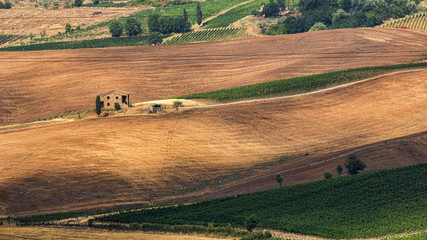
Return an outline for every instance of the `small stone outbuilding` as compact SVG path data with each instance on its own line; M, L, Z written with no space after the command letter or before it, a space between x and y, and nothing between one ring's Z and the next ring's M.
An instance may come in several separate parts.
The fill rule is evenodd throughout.
M113 108L115 107L115 103L119 103L121 107L121 108L125 108L130 107L130 97L129 93L118 90L113 90L108 92L100 94L101 107L104 108Z
M149 112L151 113L155 113L162 112L163 108L164 107L160 104L151 104L149 107Z

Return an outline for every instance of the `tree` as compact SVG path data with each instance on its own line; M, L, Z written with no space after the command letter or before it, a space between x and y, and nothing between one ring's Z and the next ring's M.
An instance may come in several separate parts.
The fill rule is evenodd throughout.
M33 39L35 36L35 34L31 33L29 33L30 40L34 40Z
M188 21L188 15L186 10L184 7L183 12L183 19L184 21Z
M325 171L324 176L325 179L329 179L333 177L333 176L331 172L326 172Z
M277 0L277 4L280 9L283 10L287 7L286 6L284 0Z
M283 177L279 174L278 173L275 177L275 179L279 184L281 188L281 186L283 181Z
M72 28L70 23L66 23L65 26L65 32L67 33L71 32Z
M79 7L83 5L83 0L74 0L74 6Z
M256 215L250 215L250 216L246 218L244 224L246 229L250 232L252 232L253 229L257 227L258 223L258 221L256 217L254 216Z
M110 24L109 29L112 37L120 37L123 33L123 28L122 24L118 21L114 21Z
M363 170L366 166L366 164L357 157L355 153L353 153L348 156L347 160L344 164L347 169L349 174L356 174Z
M128 36L135 36L141 33L142 32L141 25L135 18L131 18L127 19L124 27L125 31Z
M202 12L201 7L199 2L198 1L196 8L196 19L199 26L202 22Z
M116 102L115 105L115 110L119 111L120 109L121 111L121 107L120 104Z
M100 96L97 96L96 99L96 107L95 109L98 116L101 114L101 107Z
M100 4L99 3L99 0L93 0L93 4L96 5Z
M317 31L323 30L327 30L328 29L326 25L321 22L316 22L309 30L308 32Z
M341 164L339 164L338 166L337 164L336 171L339 177L340 176L341 176L343 169Z
M175 107L177 111L179 107L182 106L182 102L178 100L177 101L173 101L174 109Z
M163 39L163 37L161 33L157 32L150 32L148 36L148 43L151 45L156 45L160 43L162 43Z
M8 1L5 1L4 5L4 9L11 9L12 8L12 4Z
M263 10L261 14L264 15L266 16L264 17L270 17L278 15L278 14L280 11L279 6L272 0L270 0L270 2L264 6Z

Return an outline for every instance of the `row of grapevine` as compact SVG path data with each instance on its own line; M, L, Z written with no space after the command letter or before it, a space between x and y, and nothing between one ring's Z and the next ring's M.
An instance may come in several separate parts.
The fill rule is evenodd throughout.
M247 216L254 215L258 220L258 226L337 239L361 238L382 236L405 232L419 231L427 228L426 214L427 210L427 163L412 166L335 178L275 189L256 193L201 202L195 204L128 212L103 217L96 219L109 222L130 223L134 222L143 223L178 225L202 225L206 226L210 223L214 226L243 226Z
M27 36L19 35L12 35L6 34L8 35L0 35L0 46L7 43L16 41L21 40L27 38Z
M226 27L244 17L248 15L250 15L253 10L259 10L262 4L266 4L270 1L268 0L255 0L255 1L248 3L232 9L221 15L209 21L205 24L206 28L213 28Z
M221 28L219 29L214 29L204 30L193 32L185 33L179 36L177 36L164 42L165 45L178 44L182 44L196 42L216 41L225 40L238 39L242 38L253 37L246 33L246 28Z
M385 28L399 28L417 30L423 31L427 31L427 14L425 13L420 13L422 14L410 15L412 16L407 16L404 18L396 19L385 23L381 25L380 26L380 27Z
M392 72L402 70L426 67L427 63L416 63L410 64L385 66L369 67L343 70L339 71L300 77L278 80L231 88L182 96L176 98L191 99L199 98L206 99L213 99L219 101L228 101L244 99L259 98L269 96L280 96L291 94L297 92L306 92L327 87L336 84L343 84L373 77Z

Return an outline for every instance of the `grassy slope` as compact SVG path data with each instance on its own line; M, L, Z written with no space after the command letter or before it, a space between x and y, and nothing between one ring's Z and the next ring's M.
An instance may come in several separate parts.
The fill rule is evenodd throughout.
M223 225L230 223L236 226L243 225L245 218L254 213L259 220L259 226L270 228L334 238L349 238L383 236L389 234L419 230L427 228L427 222L425 218L427 207L427 163L408 167L400 168L319 181L271 190L263 192L203 202L192 205L134 212L100 218L100 220L123 222L146 222L172 224L202 224L213 223L217 225Z
M382 240L423 240L427 239L427 232L421 232L423 233L418 233L405 236L401 236L387 237Z
M346 83L365 79L400 70L407 70L427 66L427 62L421 63L384 66L360 68L313 75L273 81L238 87L202 93L193 94L182 96L176 98L189 99L204 98L217 100L220 101L228 101L251 98L256 98L277 95L284 95L299 92L307 92L333 85Z

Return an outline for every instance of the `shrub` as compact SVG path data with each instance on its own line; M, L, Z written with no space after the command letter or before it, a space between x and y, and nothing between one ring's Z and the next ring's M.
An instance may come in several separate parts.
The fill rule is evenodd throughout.
M258 223L258 221L256 217L254 216L256 215L250 215L250 216L246 218L244 224L246 229L250 232L255 228L257 227Z
M130 18L128 19L127 19L125 24L124 27L125 31L128 36L135 36L141 33L142 32L141 25L135 18Z
M114 21L110 24L109 29L110 32L112 37L120 37L123 33L123 28L122 24L118 21Z
M67 33L71 32L72 28L70 23L66 23L65 26L65 32Z
M121 110L121 107L119 103L115 103L115 110L118 110L116 111Z
M355 153L353 153L348 156L347 160L344 165L347 169L349 174L355 174L359 173L359 171L363 170L366 166L366 164L357 157Z
M326 25L321 22L316 22L309 30L308 32L317 31L323 30L327 30L328 29Z
M337 174L339 175L337 176L341 176L343 170L342 165L338 164L340 165L337 165L336 170Z
M96 5L100 4L99 3L99 0L93 0L93 4Z
M325 179L329 179L333 177L333 176L331 172L326 172L325 171L324 176Z
M163 39L163 37L161 33L157 32L150 32L148 36L148 44L153 45L153 44L156 45L162 43Z
M176 101L174 101L173 103L174 109L175 107L177 111L179 107L182 106L182 102L178 100Z
M279 174L278 173L275 177L275 179L279 184L281 188L281 186L283 181L283 177Z
M79 7L83 5L83 0L74 0L74 6Z
M8 1L7 0L4 4L4 9L11 9L12 8L12 4Z

